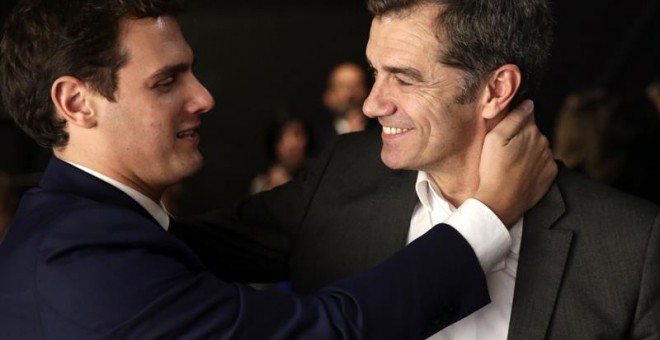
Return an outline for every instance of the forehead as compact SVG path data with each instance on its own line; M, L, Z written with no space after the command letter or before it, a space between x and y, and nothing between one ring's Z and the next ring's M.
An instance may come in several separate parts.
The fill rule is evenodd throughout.
M364 78L362 70L356 66L350 65L342 65L335 70L332 75L331 79L336 82L347 81L360 81Z
M121 20L119 42L121 48L128 56L128 63L125 68L132 66L138 67L148 73L168 64L179 63L191 63L193 58L192 51L185 39L175 18L170 16L156 17L158 18L126 19Z
M371 62L376 58L383 58L395 62L400 58L412 58L435 62L442 40L439 35L437 21L438 16L441 10L441 6L430 4L421 4L403 12L387 13L373 19L366 53Z

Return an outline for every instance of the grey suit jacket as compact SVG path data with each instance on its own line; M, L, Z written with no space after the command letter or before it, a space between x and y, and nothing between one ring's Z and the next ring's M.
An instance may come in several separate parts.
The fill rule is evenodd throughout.
M566 169L561 169L557 179L547 194L525 217L509 335L512 340L554 339L659 339L660 333L660 208L649 203L589 180ZM377 134L359 133L344 136L317 161L307 175L277 189L250 198L231 213L211 213L186 231L188 240L211 267L231 269L232 279L260 280L289 278L297 290L307 292L342 277L370 268L405 246L410 221L417 198L414 189L416 172L389 170L380 160L380 139ZM260 270L247 273L246 265ZM225 240L223 244L216 243L220 238Z

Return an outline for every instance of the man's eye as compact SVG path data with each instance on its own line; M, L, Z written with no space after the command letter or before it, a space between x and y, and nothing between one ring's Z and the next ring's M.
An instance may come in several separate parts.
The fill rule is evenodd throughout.
M174 77L169 77L165 79L160 81L156 84L156 87L168 87L172 85L174 83L175 79Z
M406 86L411 85L411 83L404 80L399 77L395 77L396 80L399 85Z

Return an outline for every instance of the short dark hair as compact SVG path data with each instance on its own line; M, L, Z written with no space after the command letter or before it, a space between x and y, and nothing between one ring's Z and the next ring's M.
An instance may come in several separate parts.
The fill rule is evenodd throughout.
M58 77L69 75L84 81L106 98L113 101L117 86L117 72L125 64L127 56L118 44L121 19L136 19L166 15L176 15L181 9L181 2L174 0L24 0L19 2L7 19L0 47L0 91L6 110L26 133L44 147L62 147L68 143L68 135L65 129L66 121L57 117L50 95L52 84Z
M463 92L459 97L459 102L468 102L473 100L477 89L486 75L505 64L515 64L520 68L522 75L521 85L513 101L514 106L526 97L533 96L539 85L546 66L552 41L552 19L547 0L367 0L368 9L375 18L392 13L405 13L416 6L424 4L436 4L443 9L437 20L438 32L448 43L439 52L439 62L463 71Z

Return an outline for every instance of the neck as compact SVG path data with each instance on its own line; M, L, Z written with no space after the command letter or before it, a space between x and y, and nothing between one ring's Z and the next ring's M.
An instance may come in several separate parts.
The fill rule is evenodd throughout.
M466 199L473 197L479 187L480 179L480 167L481 151L483 147L483 138L476 138L472 144L465 150L451 160L444 160L438 168L426 170L434 183L434 189L438 191L445 199L455 207L459 207Z
M443 172L438 171L428 172L434 184L434 189L438 191L445 199L455 207L458 207L467 199L474 196L479 186L479 168L477 162L476 166L466 164L460 168L456 168Z

